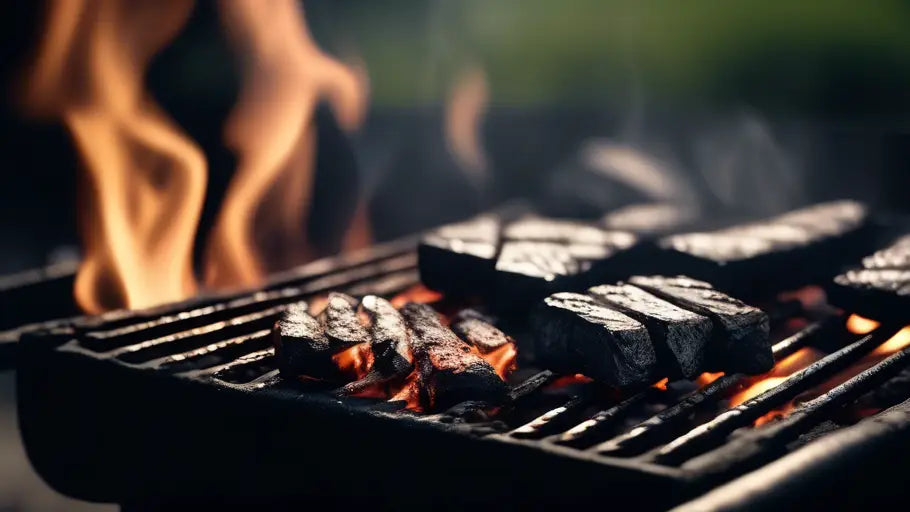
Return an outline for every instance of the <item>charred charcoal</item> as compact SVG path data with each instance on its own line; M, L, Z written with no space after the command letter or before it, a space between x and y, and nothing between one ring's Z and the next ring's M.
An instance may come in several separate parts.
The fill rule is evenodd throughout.
M705 369L709 371L723 371L729 373L759 374L770 370L773 366L773 358L769 336L769 316L762 311L714 289L710 284L682 276L671 277L657 276L633 276L629 282L682 308L709 318L713 321L713 335L706 354Z
M460 312L454 317L451 323L451 329L465 342L476 347L480 352L485 354L493 351L512 341L510 337L493 325L493 321L474 310L468 309Z
M405 319L411 332L411 346L417 371L420 380L422 400L428 409L444 409L468 400L478 400L490 403L500 403L507 397L508 387L499 377L491 365L472 352L469 346L463 342L449 329L442 324L436 311L426 304L409 303L401 308L401 314Z
M752 294L789 288L825 279L834 274L841 263L859 255L857 251L868 233L867 210L862 204L852 201L836 201L798 210L763 221L740 225L712 231L681 234L664 237L657 242L660 249L654 260L656 266L669 273L689 275L698 279L709 279L720 290L741 295Z
M359 380L348 384L341 389L342 393L351 394L356 393L374 385L381 384L393 379L406 376L411 370L413 366L413 358L410 347L408 329L401 314L386 300L373 294L364 297L361 303L361 308L370 318L370 333L371 339L370 346L374 360L369 372Z
M370 338L369 334L356 313L357 300L343 293L331 292L326 307L319 316L319 320L324 325L325 334L333 351L339 351L357 344L368 342Z
M285 377L292 378L302 375L323 379L338 378L338 369L330 359L334 351L321 322L310 315L305 302L298 302L287 307L273 328L272 337L279 363L280 370Z
M612 276L614 271L621 274L626 251L636 243L636 237L630 233L619 231L608 231L589 224L571 221L534 218L525 218L506 227L504 231L504 241L495 267L496 273L495 303L498 308L506 310L521 310L553 292L579 290Z
M827 288L828 296L831 303L853 312L879 320L886 319L900 319L905 317L910 306L910 235L905 235L892 242L891 245L863 259L861 268L852 269L834 278Z
M648 383L653 376L657 360L654 348L644 325L631 317L607 307L590 296L575 293L563 292L547 297L532 316L532 327L535 338L537 356L545 366L559 372L568 373L580 373L604 382L623 387L629 387Z
M682 376L691 379L703 371L705 354L712 329L711 321L705 317L678 307L639 288L629 285L601 285L590 289L589 293L597 299L644 324L654 345L660 366L672 377Z
M443 226L424 236L418 247L419 270L422 282L429 288L455 295L468 295L482 293L488 288L494 269L499 244L500 218L489 213L461 223Z

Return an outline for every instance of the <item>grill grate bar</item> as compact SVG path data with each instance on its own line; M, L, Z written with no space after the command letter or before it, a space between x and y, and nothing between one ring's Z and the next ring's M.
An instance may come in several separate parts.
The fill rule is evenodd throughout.
M668 444L652 455L654 461L664 464L676 465L697 454L720 444L736 429L750 425L761 416L792 399L800 393L823 382L881 344L900 329L890 326L881 326L872 333L795 373L776 386L736 407L722 413L710 421L693 429Z
M638 454L683 433L687 427L691 415L702 407L712 403L721 398L746 376L740 374L724 375L699 390L692 393L679 402L635 426L624 433L597 446L595 450L603 454L618 456L625 456ZM783 359L828 332L833 325L842 325L843 317L833 317L826 320L812 324L795 334L775 344L772 349L776 361Z
M616 425L632 407L644 402L660 392L657 388L648 388L647 390L635 394L612 407L602 411L558 436L554 441L558 444L577 447L585 445L591 439L599 436Z
M239 384L229 379L229 373L245 366L259 364L264 362L275 356L274 346L253 352L229 362L203 369L198 369L182 373L179 375L189 378L208 380L217 380L227 384ZM265 374L260 374L253 378L258 378ZM250 379L245 382L251 382Z
M187 351L168 355L142 363L139 367L165 370L179 372L181 368L190 367L186 369L201 368L213 365L200 362L204 358L215 356L220 356L225 359L230 358L235 359L253 351L266 347L257 347L263 343L267 343L270 330L267 329L232 338ZM245 350L244 353L237 354L237 350Z
M740 474L746 470L754 468L783 454L786 450L786 445L830 415L834 411L847 404L896 375L910 364L910 347L907 347L818 397L801 405L788 416L766 427L748 431L716 449L696 457L683 464L682 468L707 478L734 473Z

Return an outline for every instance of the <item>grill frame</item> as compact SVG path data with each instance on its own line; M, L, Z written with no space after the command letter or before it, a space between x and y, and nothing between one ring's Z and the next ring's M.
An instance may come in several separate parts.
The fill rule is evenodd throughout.
M126 503L165 499L205 499L215 495L235 499L293 499L332 495L368 498L381 496L400 505L432 503L437 500L466 505L507 501L516 505L591 503L603 501L603 482L609 482L609 496L647 508L666 508L737 475L732 474L706 481L690 471L634 457L615 457L538 439L523 439L504 433L490 433L489 425L462 422L445 415L417 416L393 411L390 405L352 398L340 401L323 392L300 393L297 388L275 384L276 375L243 386L213 379L211 370L174 375L149 364L134 364L83 347L81 341L98 328L117 327L244 297L239 293L193 300L148 311L123 312L56 323L49 329L26 332L20 344L17 374L21 429L29 457L39 473L58 491L81 499ZM370 292L391 275L416 275L413 265L408 265L409 240L357 256L321 261L273 280L265 289L281 290L296 286L300 298L339 288L359 294ZM417 469L437 467L446 464L444 473ZM407 490L401 490L403 475L407 475ZM404 265L387 265L398 258ZM358 278L343 280L352 271ZM376 472L362 469L376 464Z

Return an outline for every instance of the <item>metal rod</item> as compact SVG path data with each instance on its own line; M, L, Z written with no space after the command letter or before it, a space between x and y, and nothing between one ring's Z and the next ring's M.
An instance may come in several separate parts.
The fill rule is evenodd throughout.
M676 404L664 410L630 429L625 433L603 443L594 449L600 453L612 455L632 455L640 453L684 432L694 411L722 397L745 377L742 373L723 376L699 390L692 393ZM841 317L833 317L823 321L812 324L795 334L775 344L772 349L776 361L783 359L827 332L831 326L843 321Z
M729 475L735 472L741 473L775 458L786 451L786 445L827 417L835 410L853 401L863 394L880 385L896 375L910 364L910 347L906 347L820 396L801 405L786 417L771 425L749 431L718 448L694 458L683 464L682 468L699 474L701 478L715 478L719 475Z
M661 448L653 457L656 462L674 465L723 442L736 429L749 425L772 409L782 405L800 393L823 382L836 373L842 370L885 341L898 331L899 327L881 326L872 333L793 374L776 386L753 398L719 415L712 420L695 428Z

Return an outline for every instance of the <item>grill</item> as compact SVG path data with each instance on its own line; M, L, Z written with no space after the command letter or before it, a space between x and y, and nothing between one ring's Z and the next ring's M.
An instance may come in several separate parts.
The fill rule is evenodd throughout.
M815 490L816 475L829 474L833 468L858 467L882 451L855 449L855 434L892 440L891 460L906 444L892 441L910 425L906 404L843 429L837 419L856 399L900 379L910 360L910 349L900 350L808 401L780 420L757 429L750 426L758 419L852 366L898 332L902 324L883 324L864 336L848 332L845 315L826 310L804 310L787 301L769 305L778 362L806 347L822 348L827 355L731 410L724 400L748 380L744 375L725 375L699 388L687 382L619 394L592 382L561 383L557 376L520 360L508 405L493 410L484 403L466 402L436 414L411 414L398 403L362 398L339 398L315 383L290 382L279 377L267 331L285 305L335 290L354 294L394 295L418 282L413 240L403 240L348 257L324 260L276 278L262 292L201 298L148 311L124 312L57 322L24 332L19 346L18 385L21 428L30 459L41 475L59 491L84 499L125 503L167 502L219 498L235 502L346 496L397 507L438 503L459 506L496 503L527 505L607 502L632 503L645 508L667 508L717 488L704 498L719 506L739 506L776 500ZM774 489L773 498L762 492L723 494L722 484L778 459L758 472L791 460L786 484ZM806 459L819 448L807 442L829 431L823 460ZM879 407L891 406L907 396L895 393ZM522 322L510 330L522 345Z

